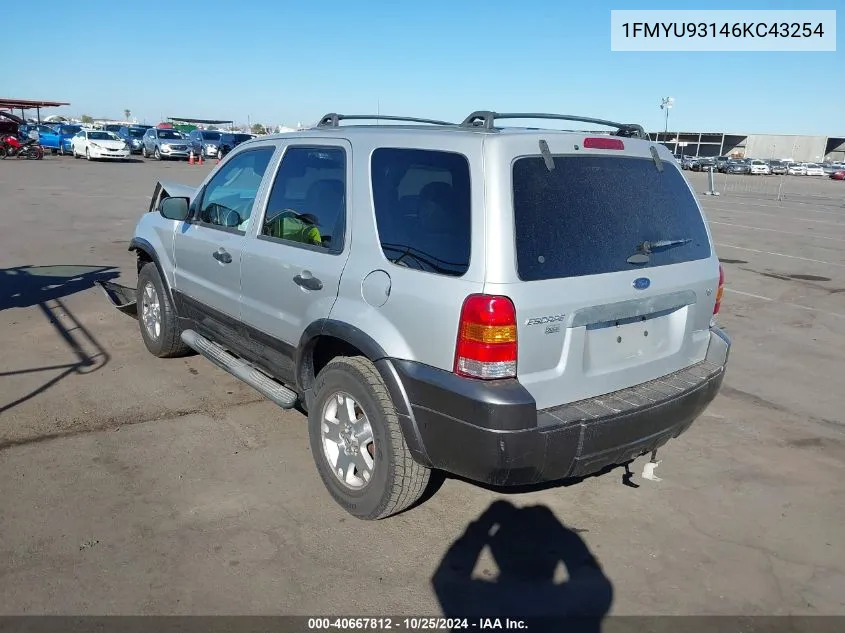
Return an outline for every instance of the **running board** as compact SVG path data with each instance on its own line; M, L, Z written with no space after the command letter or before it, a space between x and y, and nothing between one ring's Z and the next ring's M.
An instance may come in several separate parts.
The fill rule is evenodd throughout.
M289 409L294 407L298 398L297 394L258 370L248 363L236 357L217 344L204 337L192 330L186 330L181 333L181 338L184 343L209 360L247 384L283 409Z

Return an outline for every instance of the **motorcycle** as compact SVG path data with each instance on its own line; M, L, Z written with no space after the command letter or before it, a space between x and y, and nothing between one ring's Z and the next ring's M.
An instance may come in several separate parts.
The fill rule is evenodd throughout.
M4 159L7 157L13 157L38 160L43 159L44 152L37 140L32 138L23 140L17 136L12 134L8 134L0 138L0 159Z

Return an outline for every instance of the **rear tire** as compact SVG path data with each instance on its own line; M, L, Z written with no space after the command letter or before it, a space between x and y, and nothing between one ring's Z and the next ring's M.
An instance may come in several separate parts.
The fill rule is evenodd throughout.
M418 501L425 491L432 472L414 460L405 442L395 408L385 385L372 362L362 356L333 358L320 372L314 384L315 398L308 415L309 438L313 457L322 481L335 501L353 516L366 520L377 520L396 514L408 508ZM371 474L364 484L356 488L344 483L336 472L339 461L331 462L326 440L331 444L332 429L343 429L343 422L333 425L328 418L343 420L340 409L350 400L356 415L355 426L368 421L370 444L360 446L355 442L358 452L366 450L372 461ZM332 415L334 402L338 402L338 411ZM351 471L355 474L360 472L357 466ZM343 452L344 448L338 448L338 455Z
M168 358L188 355L191 350L181 339L181 331L178 325L177 316L156 265L151 262L144 265L139 273L136 294L138 306L138 321L143 342L150 353L158 358ZM157 321L157 328L152 321Z

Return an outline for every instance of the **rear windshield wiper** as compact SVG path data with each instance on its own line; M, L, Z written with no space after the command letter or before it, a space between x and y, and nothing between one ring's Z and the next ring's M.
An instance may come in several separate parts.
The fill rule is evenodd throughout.
M692 241L689 237L684 239L666 240L660 240L653 242L645 241L636 247L637 252L628 258L627 262L633 264L644 264L650 262L650 256L654 250L664 249L687 244Z

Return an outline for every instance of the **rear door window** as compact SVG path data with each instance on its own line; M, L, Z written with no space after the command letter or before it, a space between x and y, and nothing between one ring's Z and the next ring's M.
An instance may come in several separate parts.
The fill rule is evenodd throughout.
M705 225L694 198L679 170L669 163L660 172L651 159L613 156L554 156L555 169L550 171L541 156L516 159L512 169L518 277L526 281L600 274L666 265L709 258L711 251ZM684 240L683 244L651 248L648 264L632 264L627 261L643 242Z

